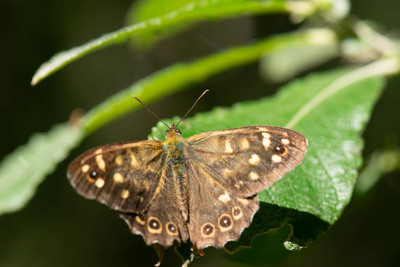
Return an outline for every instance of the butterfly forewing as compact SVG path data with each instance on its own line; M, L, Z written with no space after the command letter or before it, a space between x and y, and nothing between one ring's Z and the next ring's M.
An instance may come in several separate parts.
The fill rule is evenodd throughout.
M159 190L161 173L166 166L165 159L161 154L162 142L149 140L147 141L113 144L102 146L88 151L74 160L69 166L67 175L71 183L75 188L78 193L89 199L96 199L114 209L126 212L139 212L147 209L155 195Z
M190 146L187 152L189 158L200 167L217 182L223 186L226 190L240 196L250 196L261 191L274 183L287 172L295 168L303 159L307 149L307 141L305 137L296 131L284 128L272 126L251 126L219 131L206 132L192 136L187 139Z

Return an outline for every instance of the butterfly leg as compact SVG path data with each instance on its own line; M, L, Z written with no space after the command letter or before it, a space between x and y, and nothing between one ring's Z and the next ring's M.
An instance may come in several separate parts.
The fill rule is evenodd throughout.
M203 250L204 249L197 249L198 252L200 256L205 256L205 254Z
M196 249L197 251L198 252L200 256L205 256L205 254L203 250L204 249L198 249L195 245L191 244L190 250L192 251L190 252L195 252Z
M157 263L154 265L157 267L161 265L164 255L164 249L160 244L156 243L155 242L152 246L156 252L159 259Z

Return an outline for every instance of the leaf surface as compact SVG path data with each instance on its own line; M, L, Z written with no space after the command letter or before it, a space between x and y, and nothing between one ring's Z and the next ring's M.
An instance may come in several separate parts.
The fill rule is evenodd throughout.
M62 124L56 126L46 133L38 133L32 136L28 143L18 148L10 154L1 162L0 169L0 214L16 211L24 206L32 197L35 193L37 187L49 173L53 171L57 164L68 156L70 150L74 148L79 143L83 137L83 132L76 127L71 127L66 124Z
M163 36L171 29L182 28L182 24L188 26L196 22L208 19L219 19L247 14L280 13L302 13L303 15L314 12L315 8L307 1L288 1L276 0L268 1L236 0L227 0L209 1L186 1L187 3L180 2L176 5L170 5L177 8L173 10L169 9L166 14L166 9L149 14L139 16L140 21L112 32L105 34L86 43L58 53L53 56L46 62L41 65L32 78L31 84L35 85L55 72L78 59L90 53L109 46L123 43L133 37L137 37L152 36L164 32ZM160 15L155 17L154 14Z
M271 187L259 194L260 201L310 213L331 224L336 221L341 212L350 199L359 167L361 163L361 152L363 145L361 134L370 116L372 109L384 86L384 81L373 73L382 66L377 64L353 69L346 68L324 73L313 74L305 78L296 80L281 89L278 94L272 97L235 105L231 108L217 108L210 112L199 114L182 122L180 126L184 135L188 136L201 132L251 125L272 125L286 127L299 131L308 138L309 148L303 163ZM151 137L162 140L165 127L155 128Z

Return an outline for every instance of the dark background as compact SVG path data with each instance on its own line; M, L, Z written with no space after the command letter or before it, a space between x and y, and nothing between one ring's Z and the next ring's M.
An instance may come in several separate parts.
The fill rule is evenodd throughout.
M78 107L88 110L109 96L130 85L139 78L179 61L189 60L215 52L214 48L202 40L201 36L223 48L247 43L255 39L275 33L289 31L297 27L290 24L286 16L280 15L257 17L246 17L211 23L205 23L189 31L164 41L149 51L134 51L126 45L111 47L92 54L72 64L34 87L30 87L30 79L41 63L47 60L55 53L83 43L104 33L118 29L123 25L125 14L131 3L127 0L110 1L100 0L76 1L19 0L0 2L0 41L1 105L0 158L4 157L19 145L24 144L33 133L48 131L52 125L66 121L73 110ZM114 211L93 201L86 200L76 194L66 179L65 171L69 162L80 153L94 146L113 142L145 139L156 120L145 111L139 111L109 124L87 138L39 187L35 196L22 211L0 216L0 266L151 266L157 259L152 249L144 244L141 237L131 235L127 227ZM398 228L400 204L400 172L386 175L366 196L354 197L341 218L329 231L307 249L293 255L280 264L287 266L400 266L400 232ZM151 106L154 112L165 118L183 114L205 88L213 90L197 106L195 112L210 110L217 106L229 106L236 102L253 99L273 93L279 85L272 85L260 80L257 64L252 64L217 76L191 90L171 96ZM392 146L399 145L400 121L400 112L397 108L400 102L399 77L392 77L374 112L365 133L366 148L364 152L366 156L388 143ZM357 0L353 2L352 13L363 19L370 19L380 23L389 32L400 33L400 1ZM208 256L197 261L193 266L237 266L226 260L226 252L207 249ZM165 261L166 265L176 266L179 261L172 249L168 249ZM326 69L343 62L337 60L321 67Z

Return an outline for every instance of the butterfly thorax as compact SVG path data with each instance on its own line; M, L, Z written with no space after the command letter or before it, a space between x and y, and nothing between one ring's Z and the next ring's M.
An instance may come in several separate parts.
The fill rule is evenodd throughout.
M168 161L172 164L178 164L182 161L184 157L183 152L183 147L185 140L182 136L180 130L176 128L173 124L171 124L171 128L166 133L166 137L164 141L164 148L165 152L167 152Z
M170 129L166 133L166 137L163 144L163 149L167 157L168 165L171 166L174 178L174 190L177 194L177 200L184 220L188 221L189 208L188 189L188 184L186 172L187 164L184 154L184 148L186 141L182 136L180 130L176 128L172 123Z

